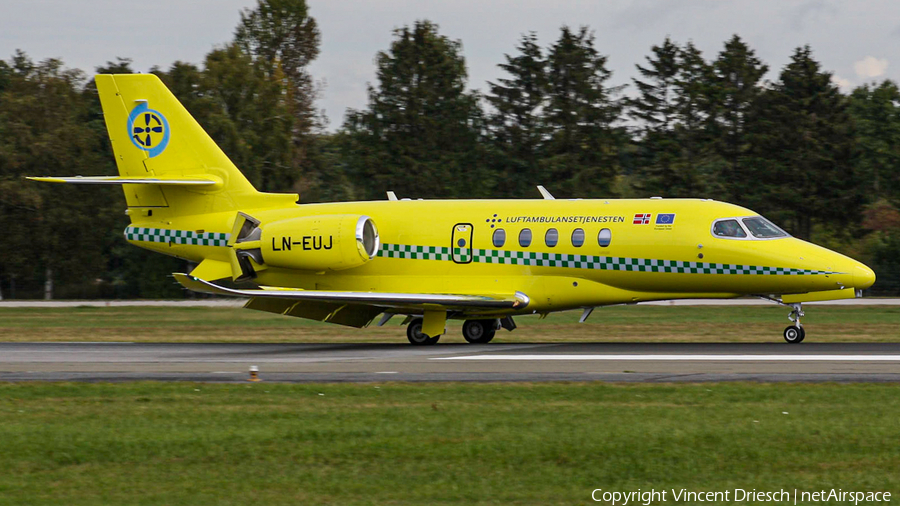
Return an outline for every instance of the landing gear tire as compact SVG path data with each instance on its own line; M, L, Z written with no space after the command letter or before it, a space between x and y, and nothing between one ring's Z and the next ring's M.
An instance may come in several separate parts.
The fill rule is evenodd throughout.
M407 336L409 341L412 345L419 346L433 345L437 343L441 336L430 337L422 332L422 328L423 322L422 318L415 318L407 325Z
M492 340L496 331L496 320L490 319L486 320L466 320L462 328L463 336L467 342L474 344L486 344Z
M803 341L805 337L805 329L801 326L792 325L787 327L784 331L783 335L786 342L794 344L799 343Z

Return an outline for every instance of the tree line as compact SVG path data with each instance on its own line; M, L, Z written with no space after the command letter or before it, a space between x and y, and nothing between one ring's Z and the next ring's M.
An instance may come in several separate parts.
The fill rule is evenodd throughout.
M304 202L384 198L385 189L412 198L535 198L535 184L543 184L558 197L604 198L653 196L711 198L744 205L765 215L799 238L808 239L866 261L879 275L873 293L900 294L900 89L890 81L862 85L844 95L807 46L798 47L774 80L765 80L769 68L737 34L716 54L706 56L692 44L665 39L636 66L636 76L628 86L613 86L606 58L588 27L562 27L554 42L543 48L536 33L525 33L498 65L503 75L480 91L470 89L461 42L441 34L437 25L424 20L395 30L389 47L375 54L376 80L369 85L366 108L347 111L343 124L331 134L314 104L321 92L307 66L318 56L321 35L303 0L260 0L255 9L244 10L232 41L208 53L202 65L181 62L153 69L260 191L298 192ZM116 174L95 87L83 71L66 68L60 60L33 61L21 50L0 65L0 215L6 232L0 246L0 293L10 297L181 297L181 292L166 275L187 268L178 260L148 253L121 240L127 222L120 190L59 186L22 181L22 175ZM94 70L98 73L131 73L131 61L120 58Z

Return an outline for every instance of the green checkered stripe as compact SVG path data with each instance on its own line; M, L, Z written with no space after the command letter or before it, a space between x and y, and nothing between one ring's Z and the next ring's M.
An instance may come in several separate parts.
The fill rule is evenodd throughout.
M472 261L480 263L514 265L619 271L704 274L781 275L809 275L832 274L827 271L792 269L786 268L743 265L633 258L559 254L535 252L475 249ZM383 244L379 256L391 258L433 260L450 260L450 248L388 244ZM454 249L454 253L462 260L469 260L466 256L468 250Z
M226 246L229 238L231 234L225 233L199 233L190 231L136 227L128 227L125 231L125 236L127 240L149 242L182 244L187 245L220 246Z
M450 248L425 246L419 246L395 244L383 244L378 256L390 258L424 260L442 260L447 261L451 260Z

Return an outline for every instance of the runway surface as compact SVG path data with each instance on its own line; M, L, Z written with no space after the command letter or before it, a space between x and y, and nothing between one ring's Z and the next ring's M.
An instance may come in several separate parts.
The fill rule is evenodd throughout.
M175 380L222 382L247 381L250 366L257 366L262 381L312 382L431 381L614 381L629 382L788 381L889 382L900 381L900 343L849 344L845 343L805 343L793 346L785 343L657 344L642 343L504 344L475 345L450 343L427 347L414 347L408 344L272 344L94 343L0 343L0 381L96 381Z

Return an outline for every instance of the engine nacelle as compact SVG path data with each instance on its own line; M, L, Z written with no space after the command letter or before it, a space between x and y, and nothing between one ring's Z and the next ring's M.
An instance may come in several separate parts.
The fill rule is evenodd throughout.
M261 224L260 250L262 258L267 266L316 271L348 269L362 265L376 256L380 248L380 243L377 229L372 219L367 216L353 215L323 215L289 219Z

